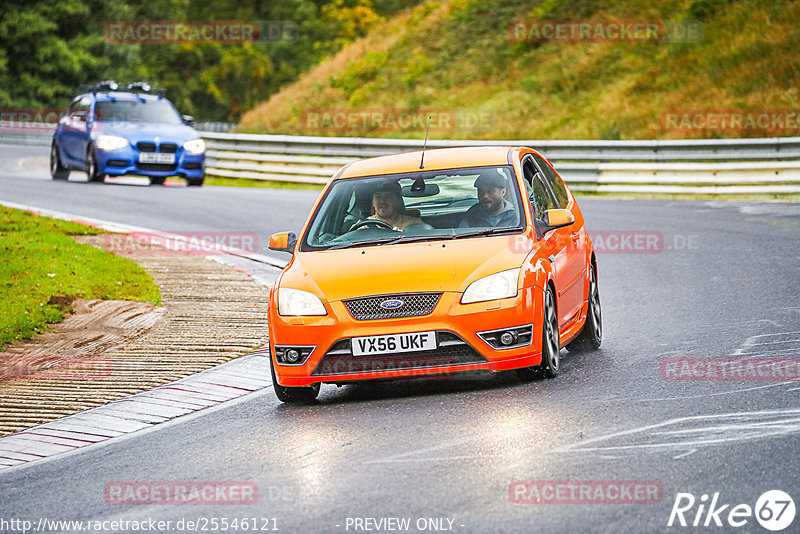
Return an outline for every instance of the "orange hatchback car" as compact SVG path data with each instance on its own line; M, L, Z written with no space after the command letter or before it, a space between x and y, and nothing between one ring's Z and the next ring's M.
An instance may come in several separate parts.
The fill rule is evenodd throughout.
M271 235L268 248L294 254L271 290L268 311L271 364L275 392L282 402L313 402L322 383L344 384L369 379L393 379L477 371L495 372L515 369L524 380L558 375L561 349L599 349L603 336L595 254L576 200L550 163L534 149L520 147L440 148L373 158L350 163L336 173L317 201L299 239L292 232Z

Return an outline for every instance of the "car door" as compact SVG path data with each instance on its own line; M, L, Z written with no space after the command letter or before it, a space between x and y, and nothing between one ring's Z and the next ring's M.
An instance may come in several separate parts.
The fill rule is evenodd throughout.
M564 325L569 317L568 308L564 305L562 295L569 284L568 272L565 265L568 245L568 240L563 233L553 230L540 237L539 245L543 256L549 259L552 267L557 296L557 308L560 327ZM555 200L546 184L543 174L539 171L530 155L525 155L522 161L522 167L532 213L536 219L543 222L545 211L556 207Z
M580 213L569 204L569 197L565 187L560 178L550 165L542 158L534 154L533 159L547 189L550 194L556 208L571 209L576 220L572 225L556 229L552 232L558 234L558 243L563 243L564 247L557 259L556 268L563 284L558 290L560 320L566 323L576 318L584 301L586 265L585 242L585 231Z
M88 126L91 97L87 95L75 99L68 109L67 114L61 119L60 124L62 128L62 132L59 141L62 152L69 164L79 166L84 166L85 155L89 132Z

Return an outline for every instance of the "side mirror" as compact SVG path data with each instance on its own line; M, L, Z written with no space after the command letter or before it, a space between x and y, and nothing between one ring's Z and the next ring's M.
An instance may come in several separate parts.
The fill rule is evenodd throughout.
M571 225L575 222L574 217L570 210L564 209L553 209L545 211L544 220L548 230L559 228Z
M189 115L182 115L181 118L183 122L187 125L192 126L194 125L195 121L194 117Z
M270 236L268 244L268 248L275 251L293 253L297 242L297 236L292 232L284 232L280 233L277 233Z

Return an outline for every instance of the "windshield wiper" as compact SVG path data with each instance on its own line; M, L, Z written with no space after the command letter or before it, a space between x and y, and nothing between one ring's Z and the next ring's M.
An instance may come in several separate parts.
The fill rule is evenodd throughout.
M457 238L470 237L482 236L495 235L509 233L513 233L518 232L523 230L519 227L501 227L499 228L491 228L458 234L453 237Z
M396 237L392 237L387 239L375 240L368 240L345 243L334 245L325 249L326 250L335 250L342 249L360 247L358 246L378 245L385 244L395 242L400 237Z
M523 230L518 227L503 227L501 228L491 228L458 234L414 235L405 235L395 236L387 239L359 241L350 243L345 243L334 245L324 250L334 250L359 247L359 246L382 245L423 241L444 240L451 240L466 237L471 237L503 234L517 232Z
M382 240L376 240L362 241L337 245L328 248L325 250L332 250L348 248L352 248L360 246L377 245L385 245L399 243L417 242L421 241L436 240L451 240L459 236L452 234L448 234L446 235L404 235Z
M433 235L411 235L401 236L391 242L393 243L400 242L398 243L414 242L432 240L452 240L458 236L454 234L435 234Z

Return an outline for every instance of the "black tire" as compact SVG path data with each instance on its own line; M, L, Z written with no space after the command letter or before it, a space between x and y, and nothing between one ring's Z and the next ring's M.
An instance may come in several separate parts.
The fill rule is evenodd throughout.
M190 187L199 187L203 185L204 181L204 177L200 177L202 178L197 178L187 179L187 185Z
M320 390L320 382L310 387L289 387L278 385L271 354L270 357L270 367L273 386L276 395L281 402L286 403L296 403L309 404L315 402Z
M557 314L555 298L551 288L549 286L545 294L542 327L542 362L538 365L517 370L518 376L524 380L529 380L545 378L553 378L558 375L560 367L560 344Z
M93 149L91 146L87 149L86 164L86 171L87 177L89 182L100 182L104 181L105 176L100 174L97 166L97 162L95 154Z
M166 182L166 177L150 177L149 180L151 185L162 185Z
M54 180L67 180L71 171L63 165L61 161L57 145L54 142L51 147L50 160L50 168L51 178Z
M598 287L596 269L593 263L591 266L588 302L587 317L582 330L578 337L568 344L566 348L571 352L586 352L598 350L602 343L602 313Z

